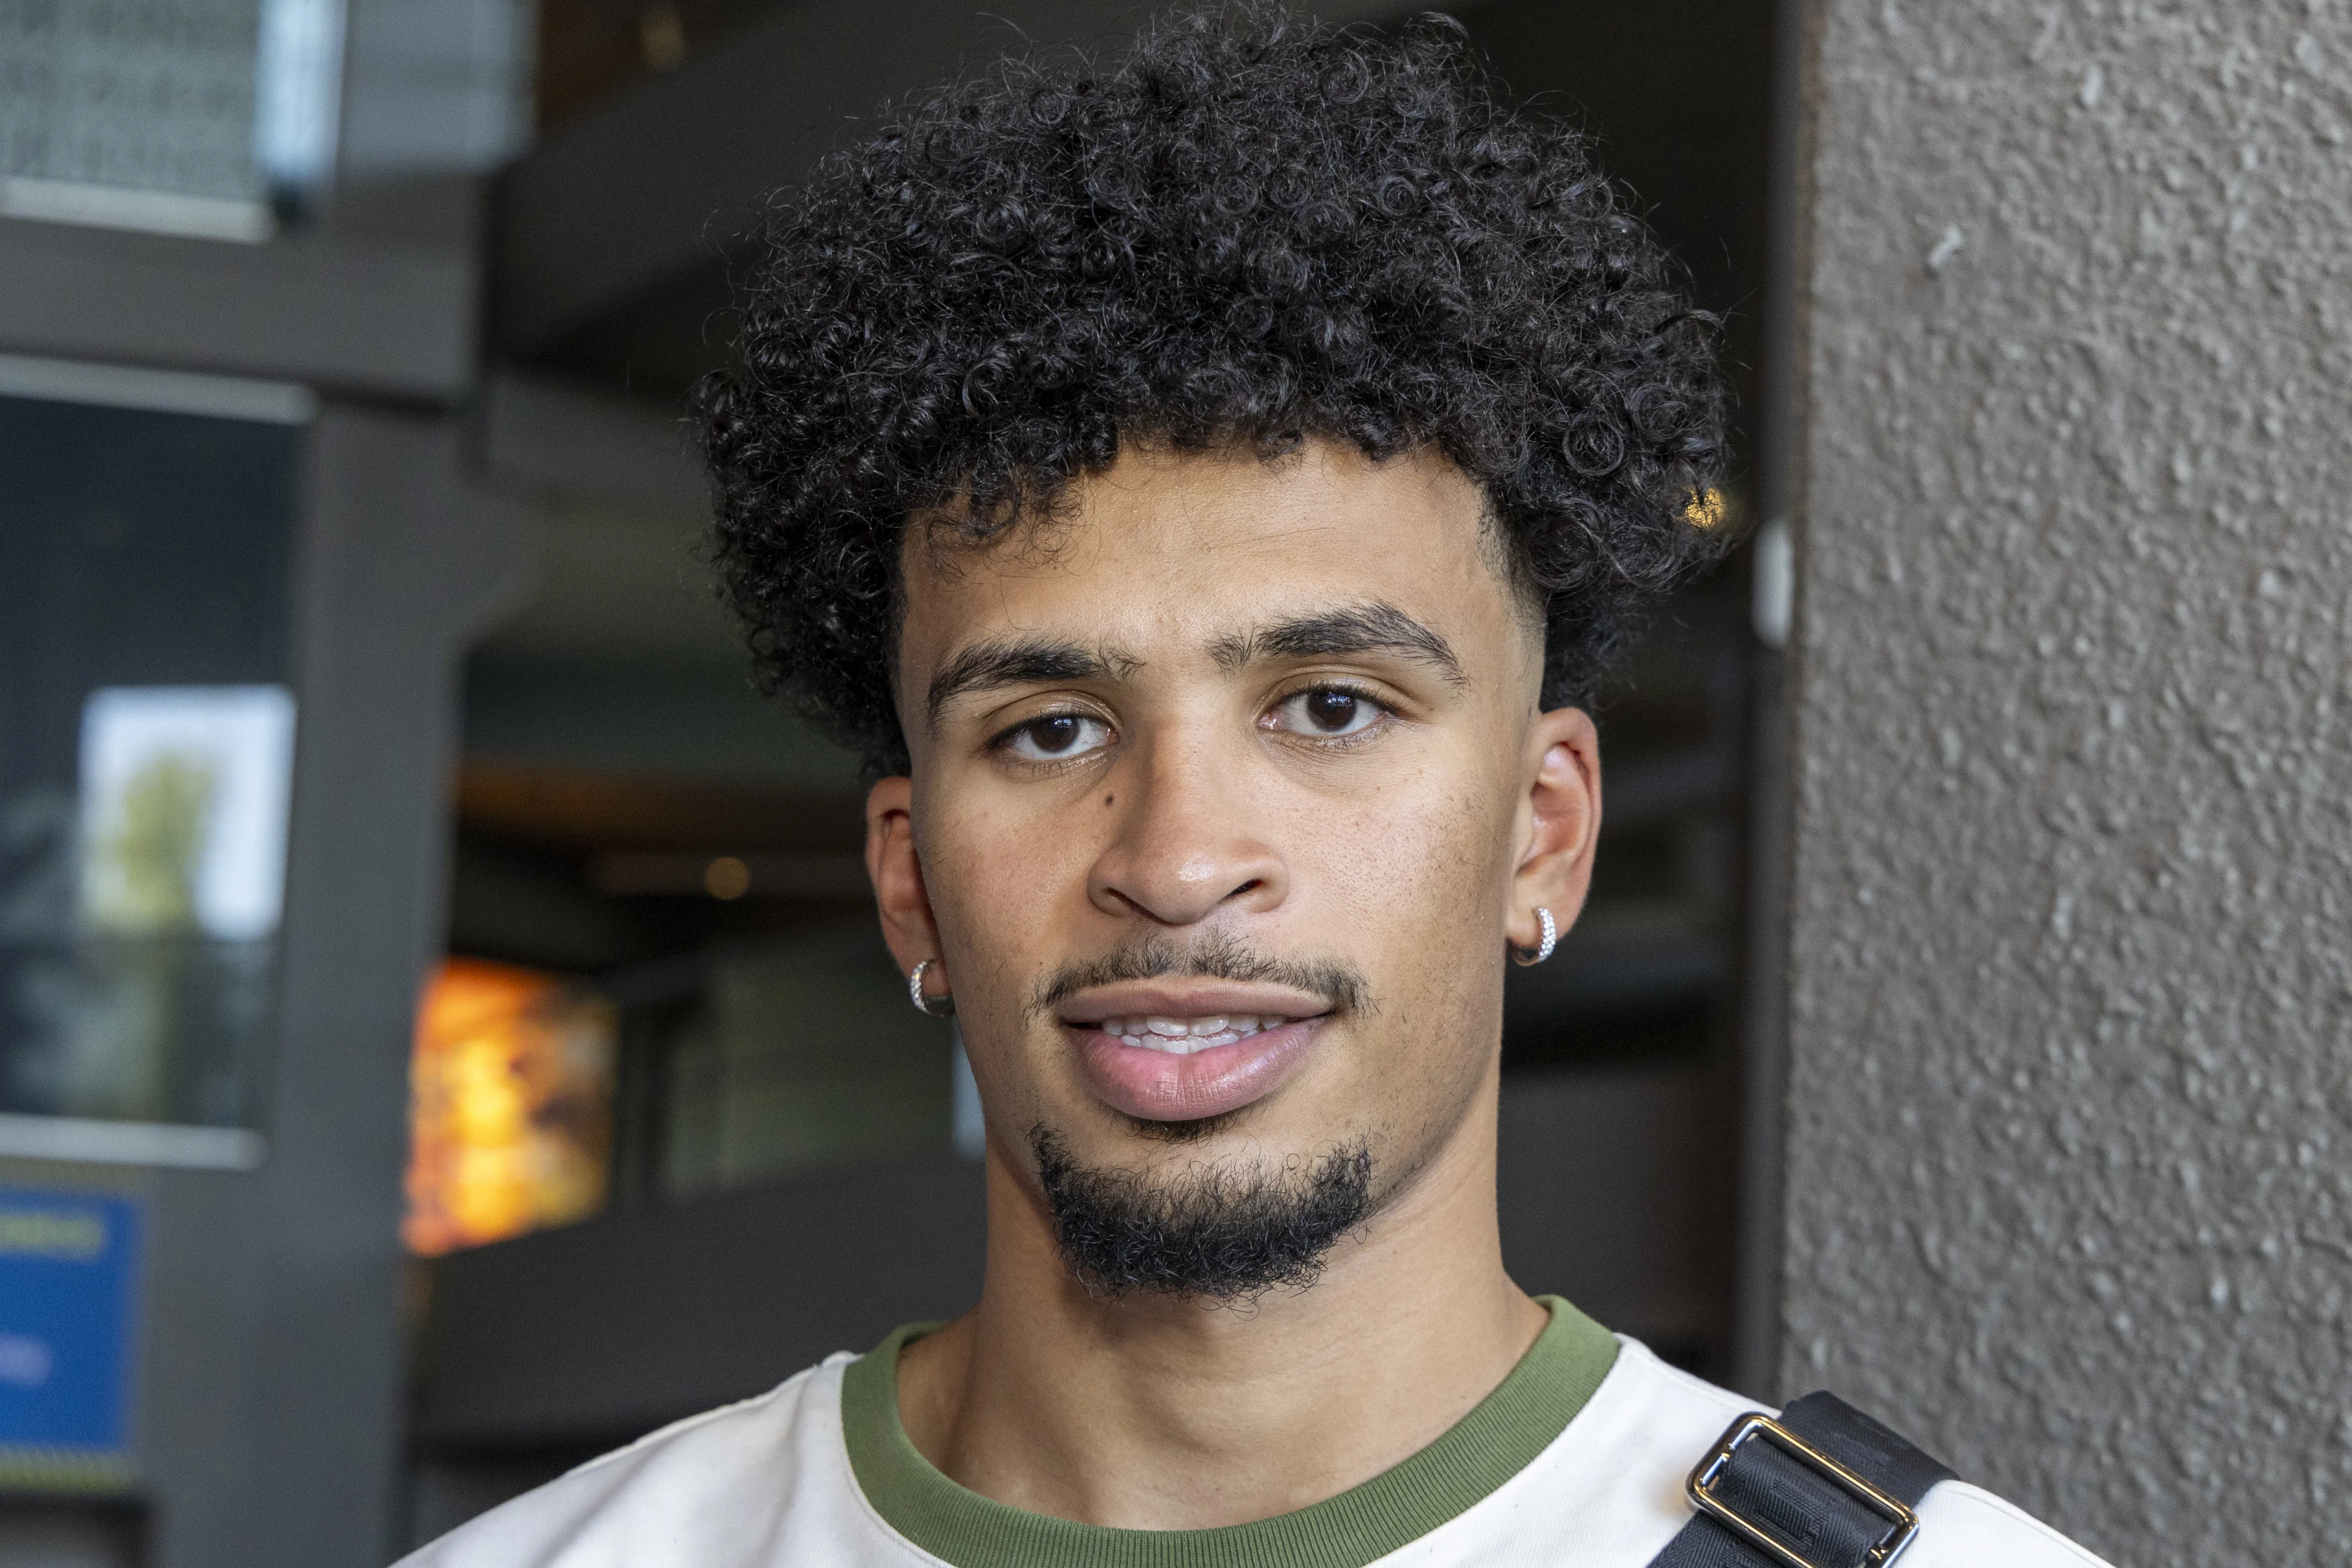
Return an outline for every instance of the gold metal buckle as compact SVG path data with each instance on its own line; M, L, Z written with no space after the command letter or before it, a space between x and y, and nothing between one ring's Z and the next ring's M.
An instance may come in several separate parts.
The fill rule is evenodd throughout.
M1890 1523L1888 1531L1865 1555L1867 1568L1885 1568L1906 1549L1918 1531L1916 1512L1762 1413L1751 1413L1732 1423L1714 1449L1690 1476L1686 1491L1696 1509L1712 1517L1788 1568L1845 1568L1839 1564L1815 1563L1729 1507L1715 1492L1716 1482L1738 1449L1752 1438L1761 1437L1806 1464Z

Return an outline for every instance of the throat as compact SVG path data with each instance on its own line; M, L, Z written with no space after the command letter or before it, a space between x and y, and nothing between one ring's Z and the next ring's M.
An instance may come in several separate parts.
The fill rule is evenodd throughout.
M898 1414L932 1485L947 1496L976 1494L1034 1517L1041 1532L1061 1521L1122 1531L1265 1530L1307 1509L1338 1516L1392 1505L1349 1499L1354 1488L1391 1472L1409 1491L1423 1485L1416 1470L1459 1474L1465 1456L1445 1450L1494 1440L1468 1418L1517 1369L1550 1320L1543 1307L1520 1296L1513 1309L1494 1314L1500 1334L1477 1333L1423 1343L1415 1359L1400 1364L1395 1346L1378 1342L1317 1357L1281 1332L1279 1352L1247 1329L1186 1342L1174 1355L1160 1335L1137 1338L1123 1346L1097 1344L1066 1361L1066 1376L1037 1378L988 1351L986 1327L970 1318L916 1342L896 1359ZM1270 1539L1244 1559L1280 1561L1291 1556ZM1458 1509L1472 1498L1418 1504ZM1334 1516L1315 1528L1349 1524Z
M1321 1506L1427 1450L1473 1411L1513 1370L1550 1320L1546 1309L1515 1289L1502 1268L1490 1216L1482 1239L1476 1217L1428 1205L1381 1216L1377 1236L1347 1250L1313 1288L1271 1290L1245 1305L1220 1305L1196 1297L1091 1292L1069 1271L1034 1194L992 1162L990 1274L980 1308L937 1332L918 1340L895 1363L894 1413L932 1482L1051 1520L1127 1530L1181 1531L1248 1525Z

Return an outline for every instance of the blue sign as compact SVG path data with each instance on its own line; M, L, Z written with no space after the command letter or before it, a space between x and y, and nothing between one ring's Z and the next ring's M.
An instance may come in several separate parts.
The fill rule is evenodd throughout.
M0 1187L0 1463L14 1453L105 1460L125 1456L130 1441L142 1214L136 1202L113 1196Z

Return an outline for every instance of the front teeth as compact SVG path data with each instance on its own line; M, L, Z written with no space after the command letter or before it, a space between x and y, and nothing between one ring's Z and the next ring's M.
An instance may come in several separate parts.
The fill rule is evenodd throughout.
M1100 1026L1104 1032L1118 1039L1122 1044L1171 1054L1185 1055L1236 1042L1257 1033L1293 1021L1284 1016L1212 1016L1194 1018L1159 1016L1108 1019Z

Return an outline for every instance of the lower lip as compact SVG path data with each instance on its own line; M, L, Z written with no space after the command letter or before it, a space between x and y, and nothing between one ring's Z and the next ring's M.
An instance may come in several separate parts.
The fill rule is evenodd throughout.
M1083 1069L1097 1098L1116 1110L1139 1119L1166 1121L1195 1121L1228 1113L1262 1099L1281 1086L1305 1061L1307 1049L1318 1034L1325 1018L1313 1016L1268 1029L1233 1043L1183 1055L1124 1044L1100 1029L1065 1026L1076 1043Z

